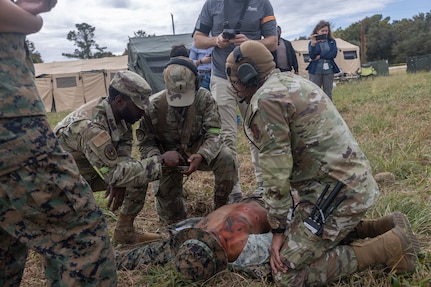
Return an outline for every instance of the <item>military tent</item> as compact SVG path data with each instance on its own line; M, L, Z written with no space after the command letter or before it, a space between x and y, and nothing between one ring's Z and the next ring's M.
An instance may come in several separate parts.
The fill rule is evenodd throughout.
M45 109L49 112L72 111L88 101L100 97L106 96L108 92L109 83L116 71L127 69L127 56L120 56L118 57L108 57L96 59L88 59L35 64L36 85L45 106Z
M128 63L129 69L139 74L145 78L152 88L154 93L164 89L163 72L165 66L170 58L169 56L172 46L180 44L184 44L189 51L193 42L192 34L167 35L148 37L135 37L129 38L128 48L129 54Z
M336 40L338 51L335 61L341 71L347 75L354 75L360 66L360 56L359 47L350 43L339 38L336 38ZM309 76L306 67L308 66L309 60L308 46L309 40L296 40L291 42L296 54L298 62L299 74L303 76Z

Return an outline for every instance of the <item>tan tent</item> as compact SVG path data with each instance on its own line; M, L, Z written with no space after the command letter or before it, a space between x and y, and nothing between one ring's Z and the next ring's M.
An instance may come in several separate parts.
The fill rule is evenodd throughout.
M338 66L342 72L348 75L352 75L356 73L356 72L360 66L360 54L359 47L350 43L339 38L336 38L336 40L338 51L335 61ZM295 50L298 62L299 74L305 77L308 77L308 73L306 69L308 65L309 59L308 46L309 40L298 40L294 41L291 41L292 45Z
M96 59L78 60L58 62L35 64L36 79L36 83L38 90L48 112L55 111L70 111L95 98L106 96L108 92L109 83L116 71L127 69L128 56L120 56L118 57L109 57Z

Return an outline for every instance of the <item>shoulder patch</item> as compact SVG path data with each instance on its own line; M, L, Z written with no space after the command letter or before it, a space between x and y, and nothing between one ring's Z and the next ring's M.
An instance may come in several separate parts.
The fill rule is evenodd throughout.
M100 147L106 143L107 142L111 140L111 138L108 132L104 131L100 133L92 138L91 141L96 147Z
M252 124L250 128L251 131L253 135L254 140L259 141L260 141L261 137L262 137L262 133L261 132L256 124Z
M142 141L143 140L145 135L143 131L141 129L137 129L136 132L136 137L138 141Z
M105 148L104 151L106 158L112 161L117 159L117 156L118 158L117 152L115 148L112 144L108 144Z

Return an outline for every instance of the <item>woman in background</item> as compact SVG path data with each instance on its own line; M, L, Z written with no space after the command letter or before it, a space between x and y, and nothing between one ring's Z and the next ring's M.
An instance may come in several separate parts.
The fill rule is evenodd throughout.
M337 47L336 42L332 35L329 22L322 20L315 26L311 35L311 39L308 46L310 62L307 68L309 75L309 79L318 86L322 88L323 90L329 97L332 101L332 92L335 73L339 73L340 71L334 60L337 55Z

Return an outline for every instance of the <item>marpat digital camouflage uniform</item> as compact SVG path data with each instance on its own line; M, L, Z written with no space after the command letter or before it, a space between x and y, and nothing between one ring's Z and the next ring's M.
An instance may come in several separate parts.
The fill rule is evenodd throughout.
M117 251L115 256L118 270L129 270L142 269L151 264L158 264L163 265L173 261L176 255L175 250L175 237L178 232L185 228L193 228L200 218L190 218L173 225L167 227L165 232L169 234L169 239L157 242L152 242L140 247L129 250ZM235 272L243 273L251 277L266 280L271 273L269 262L270 255L269 250L271 245L272 237L272 233L265 233L261 234L249 234L247 242L238 258L232 262L228 262L228 268ZM199 240L198 237L193 239Z
M370 164L351 133L347 125L329 98L314 84L290 73L280 73L277 68L251 98L245 120L246 134L259 149L259 162L263 169L264 190L263 195L268 211L268 219L272 229L285 229L285 240L280 252L281 259L290 270L286 273L278 272L274 279L283 286L300 286L326 283L338 277L352 273L357 269L357 261L352 248L348 246L336 246L357 225L367 210L376 200L379 194L378 187L373 177ZM303 222L310 214L313 206L328 183L333 189L338 182L343 182L344 186L338 197L345 194L346 198L325 221L322 238L311 233L305 226ZM291 188L297 190L300 204L295 207L293 219L289 221L289 212L292 208Z
M104 216L93 196L90 187L80 175L72 156L61 148L49 125L43 103L38 94L34 80L34 68L29 51L25 44L25 35L18 33L0 33L0 146L1 150L0 171L0 286L19 286L25 265L28 249L32 249L43 257L47 286L116 286L117 281L114 257Z
M221 130L221 124L216 103L208 90L202 88L197 91L194 102L194 119L190 130L185 131L186 127L186 114L190 107L182 108L174 108L164 103L167 108L165 126L159 126L158 119L162 100L166 101L166 89L150 97L154 108L147 117L143 117L136 132L142 159L173 150L178 150L186 160L192 154L200 153L204 159L197 170L212 171L215 177L214 194L214 202L215 208L227 203L234 184L237 180L237 165L231 151L223 144L220 136ZM157 213L162 220L170 224L186 218L186 210L182 195L183 191L183 174L174 171L162 175L160 179L160 185L155 194ZM159 138L157 128L163 131L163 138ZM181 139L184 135L188 142L181 145Z
M79 168L80 172L89 183L94 191L105 190L108 184L118 187L127 187L126 196L121 208L121 213L128 214L137 214L144 206L148 182L158 179L161 174L161 164L156 156L140 160L134 159L131 155L133 141L132 126L122 121L117 125L112 109L106 98L100 98L91 101L80 107L58 123L54 130L63 148L72 154Z

